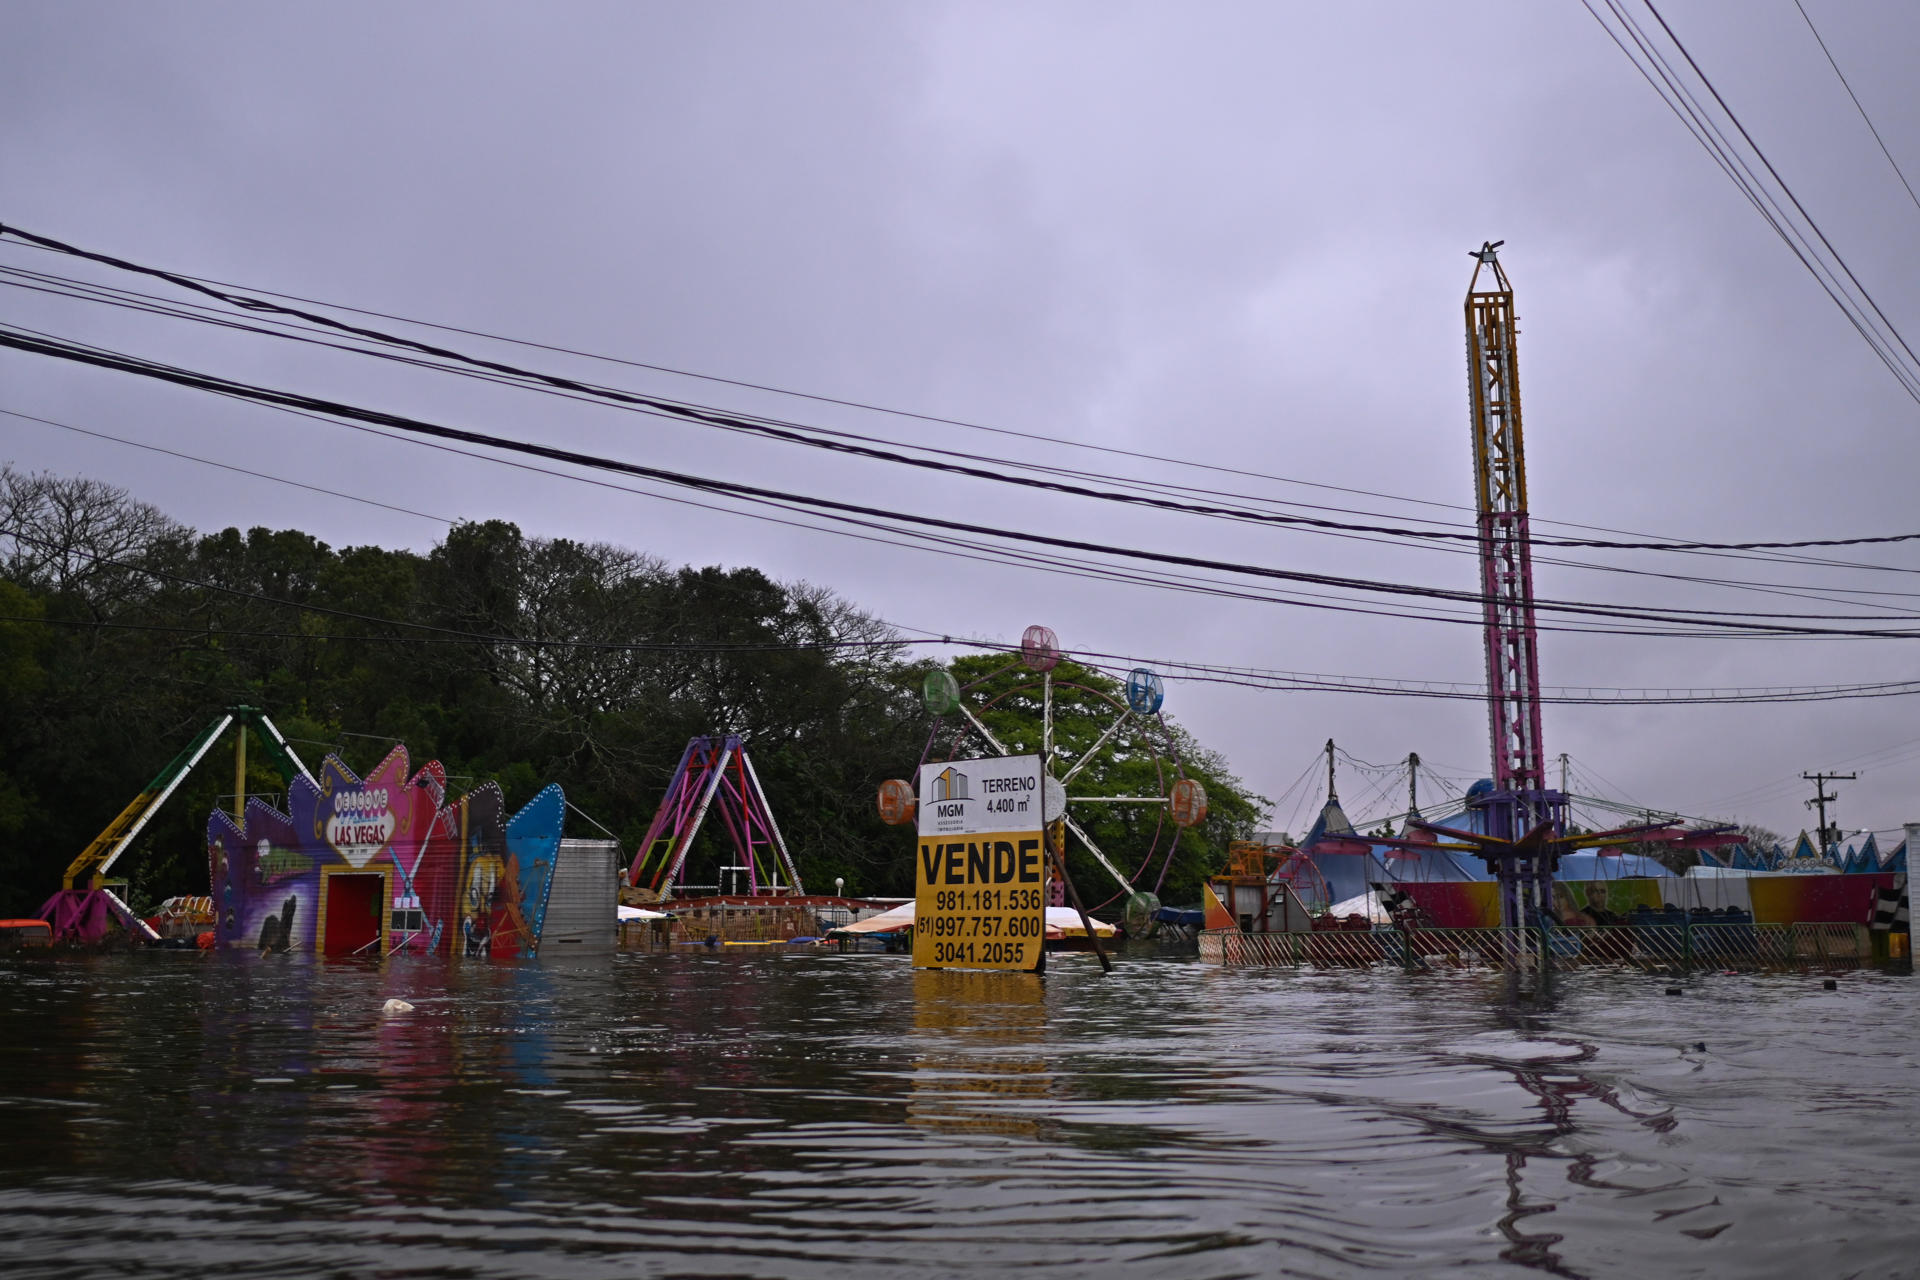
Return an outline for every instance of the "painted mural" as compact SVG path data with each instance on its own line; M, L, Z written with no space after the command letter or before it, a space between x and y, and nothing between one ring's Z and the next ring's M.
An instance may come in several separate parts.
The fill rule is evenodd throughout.
M1866 923L1871 920L1877 891L1895 887L1892 872L1848 875L1760 875L1747 878L1746 883L1754 919L1760 923L1823 922L1838 923Z
M1580 881L1556 880L1553 885L1555 914L1561 924L1571 926L1624 924L1635 909L1660 910L1673 893L1668 884L1673 878L1664 879L1644 878L1620 878Z
M1498 883L1490 881L1455 881L1401 882L1394 886L1406 892L1421 911L1424 920L1439 928L1481 928L1498 927L1501 923L1501 908Z
M550 785L510 818L498 785L487 783L448 805L444 769L434 760L411 772L405 747L397 747L363 779L330 754L317 770L315 784L297 778L290 786L287 813L251 799L240 826L222 811L211 815L208 831L210 884L216 911L215 941L223 948L375 955L403 949L420 953L521 956L536 949L566 809L560 788Z
M404 894L395 909L398 933L392 949L480 956L510 957L531 954L538 942L564 820L565 802L561 788L550 785L511 818L506 817L504 796L496 785L488 782L441 811L417 860L405 877Z

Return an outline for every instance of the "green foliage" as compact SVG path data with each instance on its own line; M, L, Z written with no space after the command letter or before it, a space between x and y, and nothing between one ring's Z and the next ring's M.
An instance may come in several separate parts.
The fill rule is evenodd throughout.
M1203 877L1223 865L1228 842L1249 837L1269 803L1246 789L1218 755L1206 750L1170 717L1128 717L1111 736L1105 736L1127 710L1123 683L1091 668L1063 661L1052 672L1053 723L1052 770L1056 778L1069 776L1070 815L1116 867L1140 888L1152 889L1158 881L1164 902L1197 902ZM1015 754L1042 752L1045 692L1043 679L1022 664L993 655L960 658L950 665L965 702L1000 743ZM1180 776L1198 779L1209 794L1208 818L1198 826L1184 831L1165 818L1165 805L1099 804L1095 797L1164 797ZM1076 838L1068 837L1069 870L1088 905L1116 895L1121 887ZM956 718L954 734L942 738L940 750L958 757L981 753L978 736L961 729Z
M819 586L778 583L753 568L673 568L657 558L614 546L529 537L502 520L458 524L427 554L369 546L334 548L298 530L230 529L199 536L108 485L0 470L0 915L28 914L55 888L68 861L198 732L235 702L264 707L311 767L329 750L363 773L401 741L414 761L442 760L456 793L494 779L515 807L556 781L577 808L636 848L689 736L741 732L810 889L844 878L850 892L898 895L912 892L911 842L879 821L874 800L881 780L907 774L925 744L924 663L912 662L884 625ZM1159 761L1130 735L1088 769L1076 793L1159 794L1175 753L1213 798L1208 824L1183 836L1162 896L1187 899L1227 838L1252 828L1256 803L1211 755L1169 725ZM113 872L130 878L137 905L175 893L204 892L207 813L233 803L231 738L202 761ZM1062 689L1059 749L1074 759L1100 734L1118 686L1097 673L1064 667L1060 675L1090 692ZM1113 807L1089 811L1090 829L1115 858L1137 864L1151 839L1154 811ZM1037 701L1014 689L985 713L998 732L1037 747ZM248 794L284 803L285 781L257 742L248 750ZM696 881L729 857L712 823L691 856ZM972 680L996 661L970 658L954 668ZM1075 861L1093 899L1107 890Z

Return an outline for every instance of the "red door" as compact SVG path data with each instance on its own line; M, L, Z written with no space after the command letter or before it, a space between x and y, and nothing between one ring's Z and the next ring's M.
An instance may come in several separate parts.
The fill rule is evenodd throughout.
M321 949L325 955L377 954L382 922L381 917L385 896L385 877L376 874L337 874L326 877L325 934Z

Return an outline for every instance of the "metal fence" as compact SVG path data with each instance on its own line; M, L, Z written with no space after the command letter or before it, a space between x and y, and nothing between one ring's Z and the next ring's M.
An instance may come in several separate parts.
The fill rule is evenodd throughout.
M1802 971L1868 968L1876 963L1871 933L1865 925L1822 923L1776 924L1677 924L1458 929L1420 928L1261 934L1227 930L1204 930L1199 938L1201 960L1230 967L1399 968L1414 971L1437 969L1540 969L1544 960L1554 971L1609 966L1661 972L1697 970Z

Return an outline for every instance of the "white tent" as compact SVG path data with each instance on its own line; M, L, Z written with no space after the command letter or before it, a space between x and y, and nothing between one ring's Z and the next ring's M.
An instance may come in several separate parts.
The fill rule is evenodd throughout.
M1343 919L1349 915L1357 914L1375 924L1391 923L1391 915L1382 903L1378 892L1371 889L1364 893L1334 904L1328 908L1328 914L1337 919Z
M1047 937L1051 939L1065 937L1085 937L1086 931L1082 926L1080 913L1072 907L1048 907L1045 912ZM1115 936L1119 931L1115 926L1089 916L1088 920L1092 925L1094 934L1103 938Z
M832 931L833 934L880 934L902 931L912 927L915 919L915 903L909 902L889 911ZM1071 907L1047 907L1046 912L1046 937L1050 939L1085 936L1079 913ZM1096 934L1102 938L1115 936L1118 932L1115 926L1089 917Z
M914 921L914 903L909 902L884 912L833 930L831 934L885 934L910 928Z

